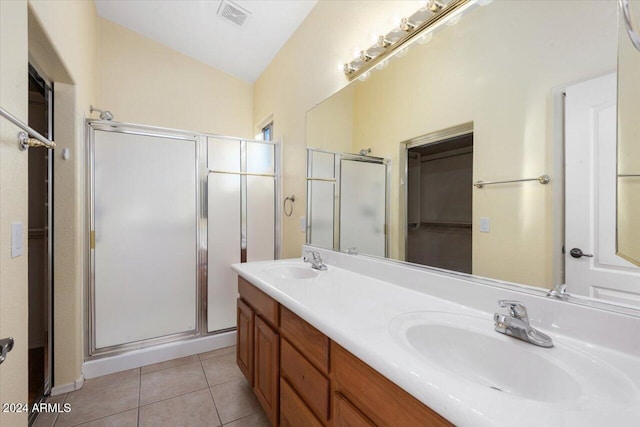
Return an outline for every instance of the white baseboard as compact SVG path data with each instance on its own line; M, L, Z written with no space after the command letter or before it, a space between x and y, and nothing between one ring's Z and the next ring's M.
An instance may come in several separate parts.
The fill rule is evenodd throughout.
M88 361L83 364L82 371L84 378L88 379L136 368L147 365L162 362L173 359L210 351L236 344L236 332L232 331L215 335L158 345L138 350L134 350L121 354Z
M55 396L75 391L80 389L83 387L85 378L82 374L79 378L72 383L70 383L52 387L51 392L51 396Z

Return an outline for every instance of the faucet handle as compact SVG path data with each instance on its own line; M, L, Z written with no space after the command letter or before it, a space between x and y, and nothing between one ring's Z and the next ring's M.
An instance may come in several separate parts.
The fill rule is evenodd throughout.
M528 322L528 315L526 307L523 303L513 300L498 300L498 304L500 307L504 307L508 308L509 312L510 312L511 316L522 320Z

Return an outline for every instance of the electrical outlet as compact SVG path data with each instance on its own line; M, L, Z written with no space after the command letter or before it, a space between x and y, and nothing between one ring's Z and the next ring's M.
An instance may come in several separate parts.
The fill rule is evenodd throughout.
M480 224L479 231L482 232L489 233L490 231L490 222L489 218L480 218Z

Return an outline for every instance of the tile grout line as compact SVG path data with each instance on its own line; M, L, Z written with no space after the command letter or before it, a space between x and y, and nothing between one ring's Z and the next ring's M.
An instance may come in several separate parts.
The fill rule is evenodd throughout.
M137 407L137 421L136 426L139 427L140 425L140 408L141 398L142 378L142 367L140 367L139 370L139 389Z
M198 357L200 360L200 364L208 386L208 390L210 395L212 399L212 404L213 402L215 412L219 422L219 426L222 426L222 420L216 405L215 401L208 378L204 369L202 358L201 360L199 354Z
M223 427L235 422L248 418L260 413L260 411L257 411L248 415L243 416L234 420L230 421L227 423L223 425L220 426Z
M201 391L206 389L209 387L205 387L195 390L193 390L173 396L156 401L144 404L138 407L141 408L170 400L176 398L188 395L189 394Z
M51 425L51 427L55 427L55 425L57 422L60 412L57 412L54 416L53 422ZM65 393L64 398L62 401L62 404L64 408L64 403L65 403L68 396L68 393ZM50 395L48 401L50 401L51 397ZM37 418L36 421L37 423Z
M114 416L119 415L132 410L136 409L138 408L130 408L125 410L111 414L107 415L97 418L84 421L78 424L73 424L68 427L80 427L83 425L107 418Z

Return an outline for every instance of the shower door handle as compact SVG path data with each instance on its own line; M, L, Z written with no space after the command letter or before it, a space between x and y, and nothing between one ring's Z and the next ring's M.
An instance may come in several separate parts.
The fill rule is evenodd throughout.
M5 360L8 353L9 352L13 349L14 343L14 339L11 337L8 338L0 339L0 364L2 364Z

